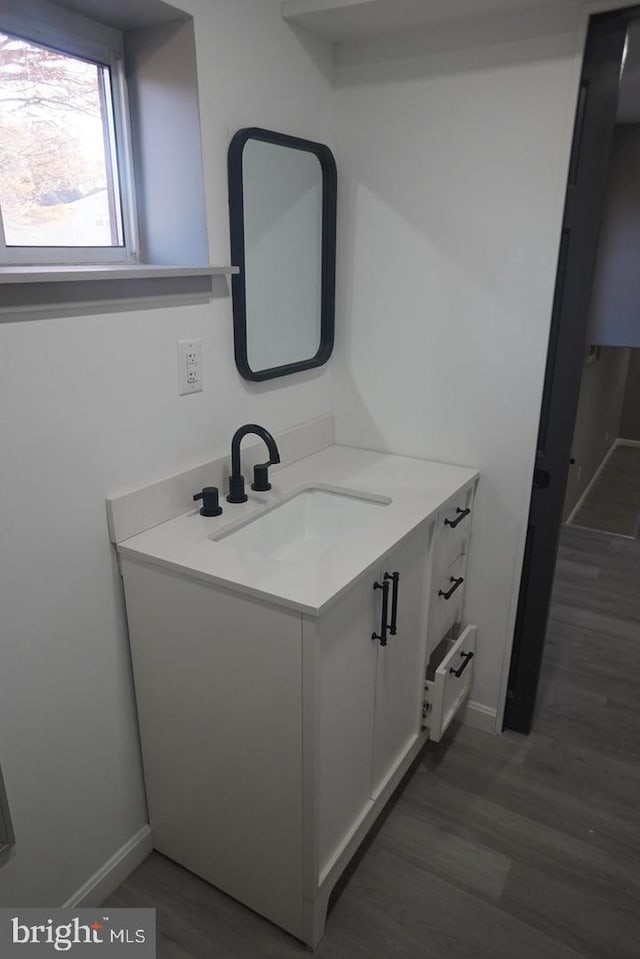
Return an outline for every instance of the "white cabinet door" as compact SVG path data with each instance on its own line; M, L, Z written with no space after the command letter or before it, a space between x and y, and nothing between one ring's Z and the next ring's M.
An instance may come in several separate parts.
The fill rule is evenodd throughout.
M397 635L388 634L387 645L377 644L376 686L371 788L371 797L375 799L419 735L421 728L423 679L426 653L427 575L428 530L424 524L387 556L381 575L398 573L397 590ZM394 583L390 580L388 612L391 624Z
M372 805L370 793L371 777L371 747L373 732L376 668L376 642L371 638L380 621L373 589L376 574L371 574L355 585L315 622L306 620L304 630L315 629L314 637L310 638L316 650L316 721L314 725L315 781L311 789L317 812L317 881L321 881Z
M358 582L334 605L315 621L306 620L304 626L316 652L316 721L314 725L315 777L312 787L317 819L317 881L321 882L372 807L378 795L422 730L422 707L426 651L427 587L427 555L429 530L424 524L387 556L383 566ZM391 635L394 582L389 580L386 645L381 645L382 628L382 590L374 586L384 582L384 574L399 573L397 593L397 634Z

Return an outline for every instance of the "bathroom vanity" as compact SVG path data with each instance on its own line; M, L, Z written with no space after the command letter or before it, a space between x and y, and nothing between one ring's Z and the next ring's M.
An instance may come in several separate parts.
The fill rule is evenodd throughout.
M466 699L474 673L475 629L464 617L466 566L477 477L475 470L332 445L274 473L270 492L249 494L248 503L226 506L223 516L207 519L192 510L117 544L126 597L145 775L154 847L313 947L322 937L329 895L336 881L427 738L439 739Z

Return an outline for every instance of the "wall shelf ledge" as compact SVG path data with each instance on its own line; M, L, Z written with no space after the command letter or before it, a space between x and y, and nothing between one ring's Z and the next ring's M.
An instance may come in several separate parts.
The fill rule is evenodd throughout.
M168 305L177 302L206 302L218 294L216 286L220 279L238 272L238 268L231 266L171 266L135 263L94 265L88 264L53 266L0 266L0 321L49 317L74 314L103 312ZM225 284L224 295L229 295Z

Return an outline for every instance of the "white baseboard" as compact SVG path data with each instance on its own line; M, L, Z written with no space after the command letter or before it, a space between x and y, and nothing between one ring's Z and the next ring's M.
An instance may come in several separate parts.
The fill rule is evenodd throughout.
M565 525L571 525L592 489L595 483L600 476L607 463L616 447L623 444L617 438L612 444L581 495L565 521Z
M496 728L497 722L497 711L478 702L469 701L465 709L460 717L460 721L464 724L488 733L494 735L500 731Z
M101 905L142 862L146 859L153 849L150 825L145 825L106 862L64 903L63 908L95 907Z
M640 447L640 440L635 440L623 438L616 439L616 445L631 447L635 447L636 448Z

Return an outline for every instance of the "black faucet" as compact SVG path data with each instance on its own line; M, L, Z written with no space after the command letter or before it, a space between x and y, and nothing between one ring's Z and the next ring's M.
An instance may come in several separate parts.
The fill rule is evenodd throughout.
M268 466L280 463L280 457L277 445L272 435L264 428L255 424L246 424L238 429L232 438L231 453L232 472L229 478L229 492L226 500L231 503L240 503L248 501L244 489L244 477L241 473L240 454L240 445L243 438L248 434L254 434L260 437L266 444L269 454L269 462L254 466L254 482L251 488L256 491L266 491L272 488L268 480Z

